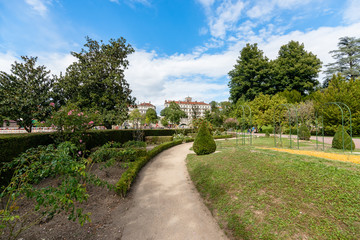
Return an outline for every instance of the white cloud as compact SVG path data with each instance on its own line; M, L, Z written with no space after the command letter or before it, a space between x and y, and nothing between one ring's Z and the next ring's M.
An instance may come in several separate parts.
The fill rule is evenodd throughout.
M344 15L343 17L346 22L351 23L357 22L360 21L360 0L348 0L348 6L346 10L344 11Z
M17 60L18 60L15 53L11 52L7 52L5 53L0 53L0 70L5 72L10 73L11 65L12 64Z
M179 54L163 57L159 57L154 51L150 52L139 50L129 57L130 65L129 69L125 73L135 97L140 101L150 101L158 107L163 105L164 100L179 100L189 95L200 101L225 100L228 98L229 94L227 86L228 82L227 74L233 67L239 55L239 51L244 47L246 41L239 41L230 46L226 51L215 54ZM348 26L338 27L322 27L318 29L306 32L294 31L285 35L272 35L264 34L264 38L255 35L250 38L248 42L259 44L259 48L263 50L265 55L272 59L275 59L281 46L292 40L298 41L304 43L306 51L310 51L316 55L325 64L334 61L328 52L337 48L338 38L345 36L360 36L360 23ZM322 74L319 79L322 80Z
M215 0L198 0L198 2L204 6L206 8L212 6L214 4Z
M210 20L210 29L211 35L215 37L223 38L225 37L228 30L233 28L240 18L242 10L243 10L245 5L242 1L238 1L234 3L231 2L233 1L224 1L216 10L215 16L211 17Z
M44 17L45 16L46 16L48 8L47 10L47 8L44 2L45 1L39 0L25 0L26 3L31 6L31 8L35 11L40 15Z

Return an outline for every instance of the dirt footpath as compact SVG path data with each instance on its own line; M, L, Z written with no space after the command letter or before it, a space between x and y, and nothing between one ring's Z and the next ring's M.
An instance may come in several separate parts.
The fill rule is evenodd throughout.
M203 203L201 198L190 179L185 164L185 159L190 150L192 143L177 146L162 152L143 168L130 195L131 200L127 209L122 208L114 211L111 229L113 233L106 239L136 240L140 239L173 240L182 240L187 239L196 240L200 239L209 240L215 240L228 239L213 218L210 212Z

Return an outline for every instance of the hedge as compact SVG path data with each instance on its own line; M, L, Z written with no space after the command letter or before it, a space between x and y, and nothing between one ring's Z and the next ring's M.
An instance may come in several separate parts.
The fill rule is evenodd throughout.
M0 135L0 162L8 162L21 153L32 147L36 147L40 145L46 145L54 143L52 136L53 133L28 133L26 134L14 134ZM87 149L91 149L97 146L101 146L109 141L113 141L117 142L124 143L128 141L133 140L135 130L130 129L128 130L96 130L88 132L87 141ZM180 130L166 129L145 129L144 132L144 137L151 136L171 136ZM191 132L193 129L182 129L181 131L187 132Z
M145 142L148 144L159 144L171 141L173 140L173 136L146 136L145 138Z
M54 143L50 133L32 133L30 134L20 134L4 135L0 137L0 162L10 162L13 158L17 157L20 153L25 152L27 149L41 145L48 145Z
M180 140L176 140L178 141L167 142L157 146L151 150L147 153L147 156L143 157L141 157L134 162L130 164L129 168L124 172L119 180L116 185L116 192L123 197L125 197L136 177L141 168L154 157L158 154L167 149L180 144L183 142Z

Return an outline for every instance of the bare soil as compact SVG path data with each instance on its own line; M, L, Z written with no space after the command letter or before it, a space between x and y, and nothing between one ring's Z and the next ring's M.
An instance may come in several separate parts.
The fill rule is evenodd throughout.
M78 240L107 239L107 235L110 231L109 227L113 222L112 213L115 208L119 211L122 207L126 208L129 203L129 198L124 199L117 195L114 190L110 190L105 187L90 186L86 189L89 196L88 201L78 205L83 209L85 213L90 212L91 214L91 223L85 223L82 227L78 222L68 221L68 215L64 213L57 215L52 220L46 220L21 233L17 239L26 240L55 240L65 239ZM92 167L91 172L95 174L103 180L105 180L111 184L115 184L120 179L121 175L126 169L118 163L108 168L101 168L102 164L97 163ZM25 200L19 204L21 213L26 213L32 207L32 203L27 200ZM47 179L40 183L40 186L44 186L57 184L58 180L56 179ZM8 239L8 236L0 236L0 239ZM118 236L122 236L120 232Z

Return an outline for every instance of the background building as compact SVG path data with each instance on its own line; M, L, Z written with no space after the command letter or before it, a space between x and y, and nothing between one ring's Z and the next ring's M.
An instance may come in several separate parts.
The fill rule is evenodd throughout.
M196 101L192 101L192 97L186 97L184 101L165 100L165 104L164 105L165 107L169 107L171 102L174 102L178 104L183 111L187 114L187 118L185 118L181 119L181 123L187 124L187 125L191 123L192 119L197 118L205 117L205 111L211 111L211 105L206 103L202 101L200 102Z

